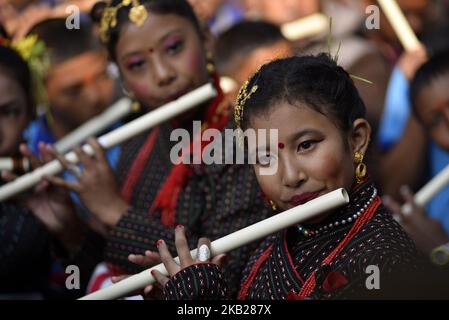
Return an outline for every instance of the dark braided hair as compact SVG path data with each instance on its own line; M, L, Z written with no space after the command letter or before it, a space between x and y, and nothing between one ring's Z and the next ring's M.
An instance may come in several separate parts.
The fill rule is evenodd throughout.
M243 130L249 127L250 117L274 112L273 108L280 102L286 102L292 105L304 104L328 117L345 133L350 132L354 121L359 118L365 118L366 108L349 74L326 54L322 53L317 55L297 56L276 60L266 64L250 78L246 91L250 92L252 87L257 84L258 88L245 103L241 125Z
M186 0L139 0L140 4L145 6L148 12L164 15L165 14L174 14L184 18L191 22L200 36L202 35L200 23L191 6ZM120 32L124 25L130 22L128 17L131 6L124 6L119 9L116 16L117 22L116 26L108 29L108 40L106 44L107 49L112 60L116 61L116 54L115 49L119 38ZM100 22L104 11L108 5L106 2L100 1L95 4L91 11L92 20L99 23ZM112 0L110 6L118 6L123 0Z

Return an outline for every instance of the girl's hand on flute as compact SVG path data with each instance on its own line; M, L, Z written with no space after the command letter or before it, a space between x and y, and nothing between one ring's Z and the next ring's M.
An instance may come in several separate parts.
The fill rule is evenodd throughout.
M107 160L103 149L96 139L91 138L87 141L94 151L92 156L88 155L81 147L76 147L75 152L83 167L82 171L77 167L67 161L64 156L58 154L52 149L52 153L61 163L65 169L77 176L75 181L67 181L59 177L48 177L48 180L55 185L77 193L83 203L94 215L101 223L108 227L112 227L116 225L129 206L121 197L119 191L114 174Z
M194 264L203 263L213 263L219 265L221 265L225 256L224 254L217 255L210 260L211 251L210 248L210 240L206 238L200 238L198 241L198 253L196 259L192 258L187 240L185 234L184 226L178 225L175 230L175 242L177 253L179 258L180 264L175 261L170 253L166 244L163 240L158 240L157 245L161 259L170 277L174 276L180 271ZM152 270L152 274L160 285L163 287L170 279L156 270Z
M140 266L144 269L150 268L160 263L161 259L159 254L150 250L146 250L144 255L138 254L131 254L127 257L129 261ZM158 300L163 299L163 291L160 285L158 283L145 287L143 291L135 292L134 295L142 295L145 299L150 300ZM123 275L119 276L115 276L111 278L111 282L115 283L119 282L129 277L129 275Z
M391 211L392 211L396 219L415 242L419 250L426 254L430 254L433 248L449 241L449 239L441 225L438 221L429 217L424 208L417 205L414 200L414 196L411 190L408 186L402 186L400 189L400 193L405 202L405 208L410 212L403 212L403 206L399 203L389 196L383 196L383 204Z
M54 187L45 179L35 187L33 192L22 195L16 199L19 204L23 204L45 225L47 229L57 237L68 251L77 246L79 240L81 223L76 214L75 208L68 193L63 189ZM22 155L29 158L32 165L35 169L44 163L52 160L52 157L46 151L46 147L44 143L40 143L38 147L43 160L41 162L24 143L20 145L20 151ZM2 176L5 180L10 181L14 180L16 176L10 173L4 172Z

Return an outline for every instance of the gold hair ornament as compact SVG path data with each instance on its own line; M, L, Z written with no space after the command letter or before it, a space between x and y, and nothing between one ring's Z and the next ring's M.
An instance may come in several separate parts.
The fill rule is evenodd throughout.
M116 6L107 6L104 10L101 20L100 25L100 37L103 42L109 42L109 37L108 32L110 28L114 28L117 24L117 11L123 7L127 7L132 6L129 12L128 17L131 22L140 27L143 25L148 16L148 12L144 5L140 4L138 0L122 0L121 3Z

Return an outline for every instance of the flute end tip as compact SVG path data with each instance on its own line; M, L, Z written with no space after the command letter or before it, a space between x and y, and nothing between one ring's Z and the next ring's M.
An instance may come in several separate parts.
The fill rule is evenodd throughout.
M350 199L349 198L348 192L343 188L340 188L339 191L340 191L343 198L346 203L349 203Z

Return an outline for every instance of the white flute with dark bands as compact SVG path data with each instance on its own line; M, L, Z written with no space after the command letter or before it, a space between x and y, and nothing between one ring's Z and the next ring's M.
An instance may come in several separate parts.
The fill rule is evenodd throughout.
M263 238L280 231L286 228L310 219L322 213L346 204L350 201L347 193L344 189L340 188L308 202L304 204L285 211L274 216L249 226L212 242L211 245L211 257L228 252L257 240ZM156 270L166 275L169 275L162 263L156 266L129 277L107 288L95 292L81 298L80 300L110 300L120 298L142 289L156 281L151 274L151 270ZM192 258L197 256L197 249L191 251ZM179 264L179 257L174 259Z
M422 46L416 35L408 22L401 9L395 0L378 0L378 4L379 3L389 22L393 28L402 45L406 51L412 51L417 49Z
M2 157L4 158L0 158L0 171L2 171L4 170L12 172L14 167L14 159L9 157Z
M60 153L64 153L72 149L90 137L95 136L107 129L115 123L132 112L132 101L128 98L122 98L114 103L105 111L89 120L73 131L64 137L57 141L54 145L55 150Z
M98 138L99 143L103 148L108 149L125 141L135 136L185 112L215 97L217 93L212 84L206 84L199 88L194 90L189 93L134 120L121 127L106 134ZM38 168L31 172L20 177L15 180L0 187L0 202L8 199L32 187L40 182L45 175L49 176L58 174L63 170L63 166L58 160L54 160ZM70 163L78 163L77 155L73 151L66 154L65 157ZM90 146L86 144L82 149L91 156L94 152Z
M4 157L0 159L0 172L4 170L7 171L15 173L20 173L27 172L31 169L31 165L29 159L24 157L20 158L16 158Z

